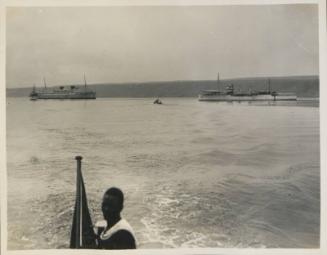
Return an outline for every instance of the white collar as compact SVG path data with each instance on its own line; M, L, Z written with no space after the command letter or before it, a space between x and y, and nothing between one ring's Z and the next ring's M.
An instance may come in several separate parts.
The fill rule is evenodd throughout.
M121 220L116 223L116 224L106 231L104 230L100 235L101 240L106 240L110 238L113 234L121 230L125 230L129 232L133 235L133 236L135 240L134 233L134 232L132 228L128 222L124 219L122 218Z

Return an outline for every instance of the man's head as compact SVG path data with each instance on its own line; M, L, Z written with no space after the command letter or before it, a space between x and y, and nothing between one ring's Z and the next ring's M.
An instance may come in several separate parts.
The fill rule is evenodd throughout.
M108 189L105 193L103 197L102 206L102 210L104 218L107 220L111 217L118 215L119 215L123 208L124 197L123 193L120 189L113 187Z

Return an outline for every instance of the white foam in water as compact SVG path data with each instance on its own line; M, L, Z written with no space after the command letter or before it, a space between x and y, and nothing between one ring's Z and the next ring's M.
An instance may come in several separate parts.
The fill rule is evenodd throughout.
M68 248L75 194L76 168L75 155L83 155L82 167L91 214L94 222L102 219L101 200L104 191L111 186L120 187L125 193L126 200L123 215L134 228L140 248L221 247L315 248L319 246L320 207L319 144L319 108L306 102L305 108L298 102L271 105L263 104L239 104L201 103L194 99L166 99L162 108L153 105L152 100L100 99L85 103L81 101L44 101L32 102L24 98L9 98L10 106L7 110L8 198L8 248L16 249Z

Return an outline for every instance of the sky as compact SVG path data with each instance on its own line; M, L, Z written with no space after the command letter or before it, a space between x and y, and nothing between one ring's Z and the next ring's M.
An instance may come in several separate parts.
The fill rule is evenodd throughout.
M184 80L216 80L218 71L221 79L243 77L303 75L317 75L319 70L318 33L318 6L313 4L292 4L294 5L228 6L122 6L88 7L7 7L6 24L6 84L8 88L19 87L42 86L44 76L48 85L80 84L84 82L83 78L84 72L88 83L116 83Z

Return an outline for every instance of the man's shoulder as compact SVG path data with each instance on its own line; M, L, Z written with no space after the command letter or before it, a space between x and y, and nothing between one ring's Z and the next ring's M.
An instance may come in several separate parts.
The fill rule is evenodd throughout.
M126 220L122 219L118 222L108 230L101 233L99 237L100 247L104 248L105 249L135 249L136 247L136 241L132 227L130 226Z
M125 229L120 229L122 230L119 230L112 235L112 237L122 237L131 238L135 239L134 238L133 234L129 231Z
M123 249L135 249L136 247L135 239L132 233L127 230L121 229L116 232L110 237L110 241L118 246Z

